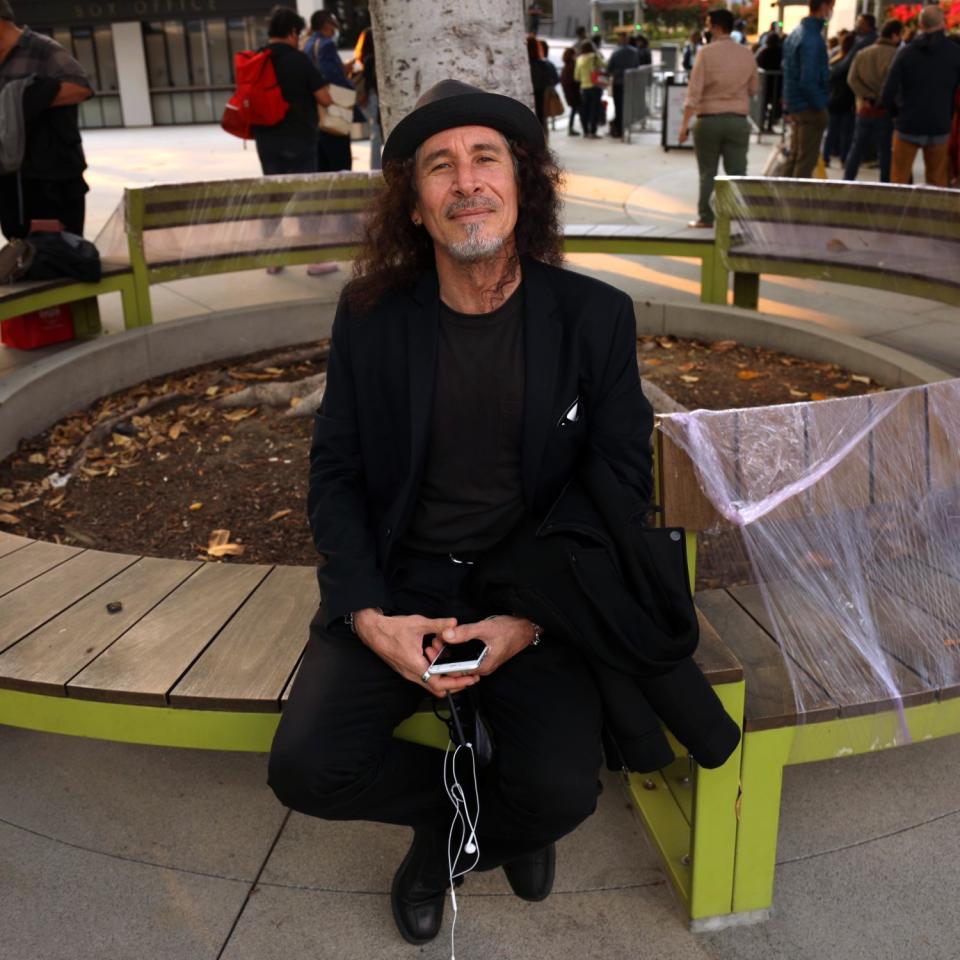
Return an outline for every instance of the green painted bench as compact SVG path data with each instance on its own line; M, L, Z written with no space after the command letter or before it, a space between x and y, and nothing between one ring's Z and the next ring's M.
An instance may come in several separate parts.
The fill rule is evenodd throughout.
M931 299L960 307L960 191L928 187L834 181L733 177L716 181L716 242L722 268L733 272L734 305L756 310L761 274L775 274L858 285Z
M756 584L697 592L696 604L742 667L746 690L739 768L739 792L732 797L722 772L695 770L684 758L655 776L630 775L629 787L696 930L765 918L772 905L783 768L789 765L875 751L960 732L960 566L953 551L946 560L925 541L917 555L899 555L891 538L890 559L866 572L882 662L900 693L899 700L846 636L837 613L843 604L823 605L800 576L769 583L769 605ZM822 522L826 510L856 511L869 522L881 523L897 512L910 516L918 510L918 497L946 495L946 519L960 500L960 452L933 414L934 402L960 409L958 380L897 392L901 402L835 470L828 490L819 485L780 506L784 525ZM726 411L731 433L741 445L761 431L777 449L808 449L818 430L827 436L852 417L851 400L796 404L759 426L760 410ZM665 523L702 531L723 529L723 522L701 489L701 479L689 457L660 431L657 456ZM798 657L795 648L784 649L769 610L788 605L801 633L805 621L827 624L832 646L818 657ZM724 464L744 492L751 484L749 463ZM896 459L879 454L892 445L901 452ZM718 883L718 874L730 879L729 888Z
M71 305L75 336L81 339L93 338L102 332L97 296L117 292L121 293L124 315L133 318L137 312L133 273L129 266L122 262L104 261L103 276L99 283L80 283L68 279L10 284L0 286L0 321L67 303Z
M125 189L122 204L98 238L106 275L97 286L57 281L0 287L0 319L63 303L73 303L75 332L84 339L102 331L96 297L119 290L123 299L124 324L127 329L148 325L154 320L149 287L155 284L223 273L353 258L364 211L383 180L380 173L328 174L172 184ZM701 261L701 300L711 303L726 302L727 277L710 234L673 227L626 225L575 225L565 228L565 247L568 252L692 257Z

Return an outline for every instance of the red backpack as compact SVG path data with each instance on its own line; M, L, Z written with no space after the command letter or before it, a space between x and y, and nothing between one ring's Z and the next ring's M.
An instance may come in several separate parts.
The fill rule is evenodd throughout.
M289 104L284 98L276 77L271 51L266 49L258 51L239 51L234 58L236 82L236 90L225 107L220 126L227 132L244 140L251 139L251 126L272 126L282 121L288 112Z

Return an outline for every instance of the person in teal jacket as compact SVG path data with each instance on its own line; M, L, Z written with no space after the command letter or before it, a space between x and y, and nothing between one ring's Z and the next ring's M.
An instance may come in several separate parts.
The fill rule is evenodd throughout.
M783 52L784 118L790 125L790 152L792 163L785 176L804 178L810 177L816 165L821 141L829 119L827 104L829 89L829 72L827 48L823 35L824 28L832 13L834 0L810 0L809 13L785 40Z

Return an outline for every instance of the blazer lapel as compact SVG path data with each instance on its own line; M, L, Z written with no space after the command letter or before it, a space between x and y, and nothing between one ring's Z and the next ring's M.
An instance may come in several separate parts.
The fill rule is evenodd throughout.
M554 399L562 342L562 325L560 321L559 305L553 290L536 261L524 257L522 262L525 291L524 341L525 355L525 380L523 436L521 456L521 468L524 499L528 507L532 505L534 492L547 441L553 426Z

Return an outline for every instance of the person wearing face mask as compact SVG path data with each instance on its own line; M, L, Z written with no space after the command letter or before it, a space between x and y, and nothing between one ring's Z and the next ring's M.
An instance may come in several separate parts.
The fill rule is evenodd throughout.
M827 48L823 36L823 30L833 11L833 0L810 0L809 13L790 34L784 43L782 67L784 87L784 120L789 124L792 167L785 173L786 177L809 178L813 172L817 162L821 141L829 119L827 104L829 92L829 70Z
M327 83L353 90L353 85L347 77L337 46L340 30L336 16L330 10L318 10L310 18L311 34L304 47L304 51ZM341 136L320 130L318 137L318 172L333 172L353 169L349 136Z

